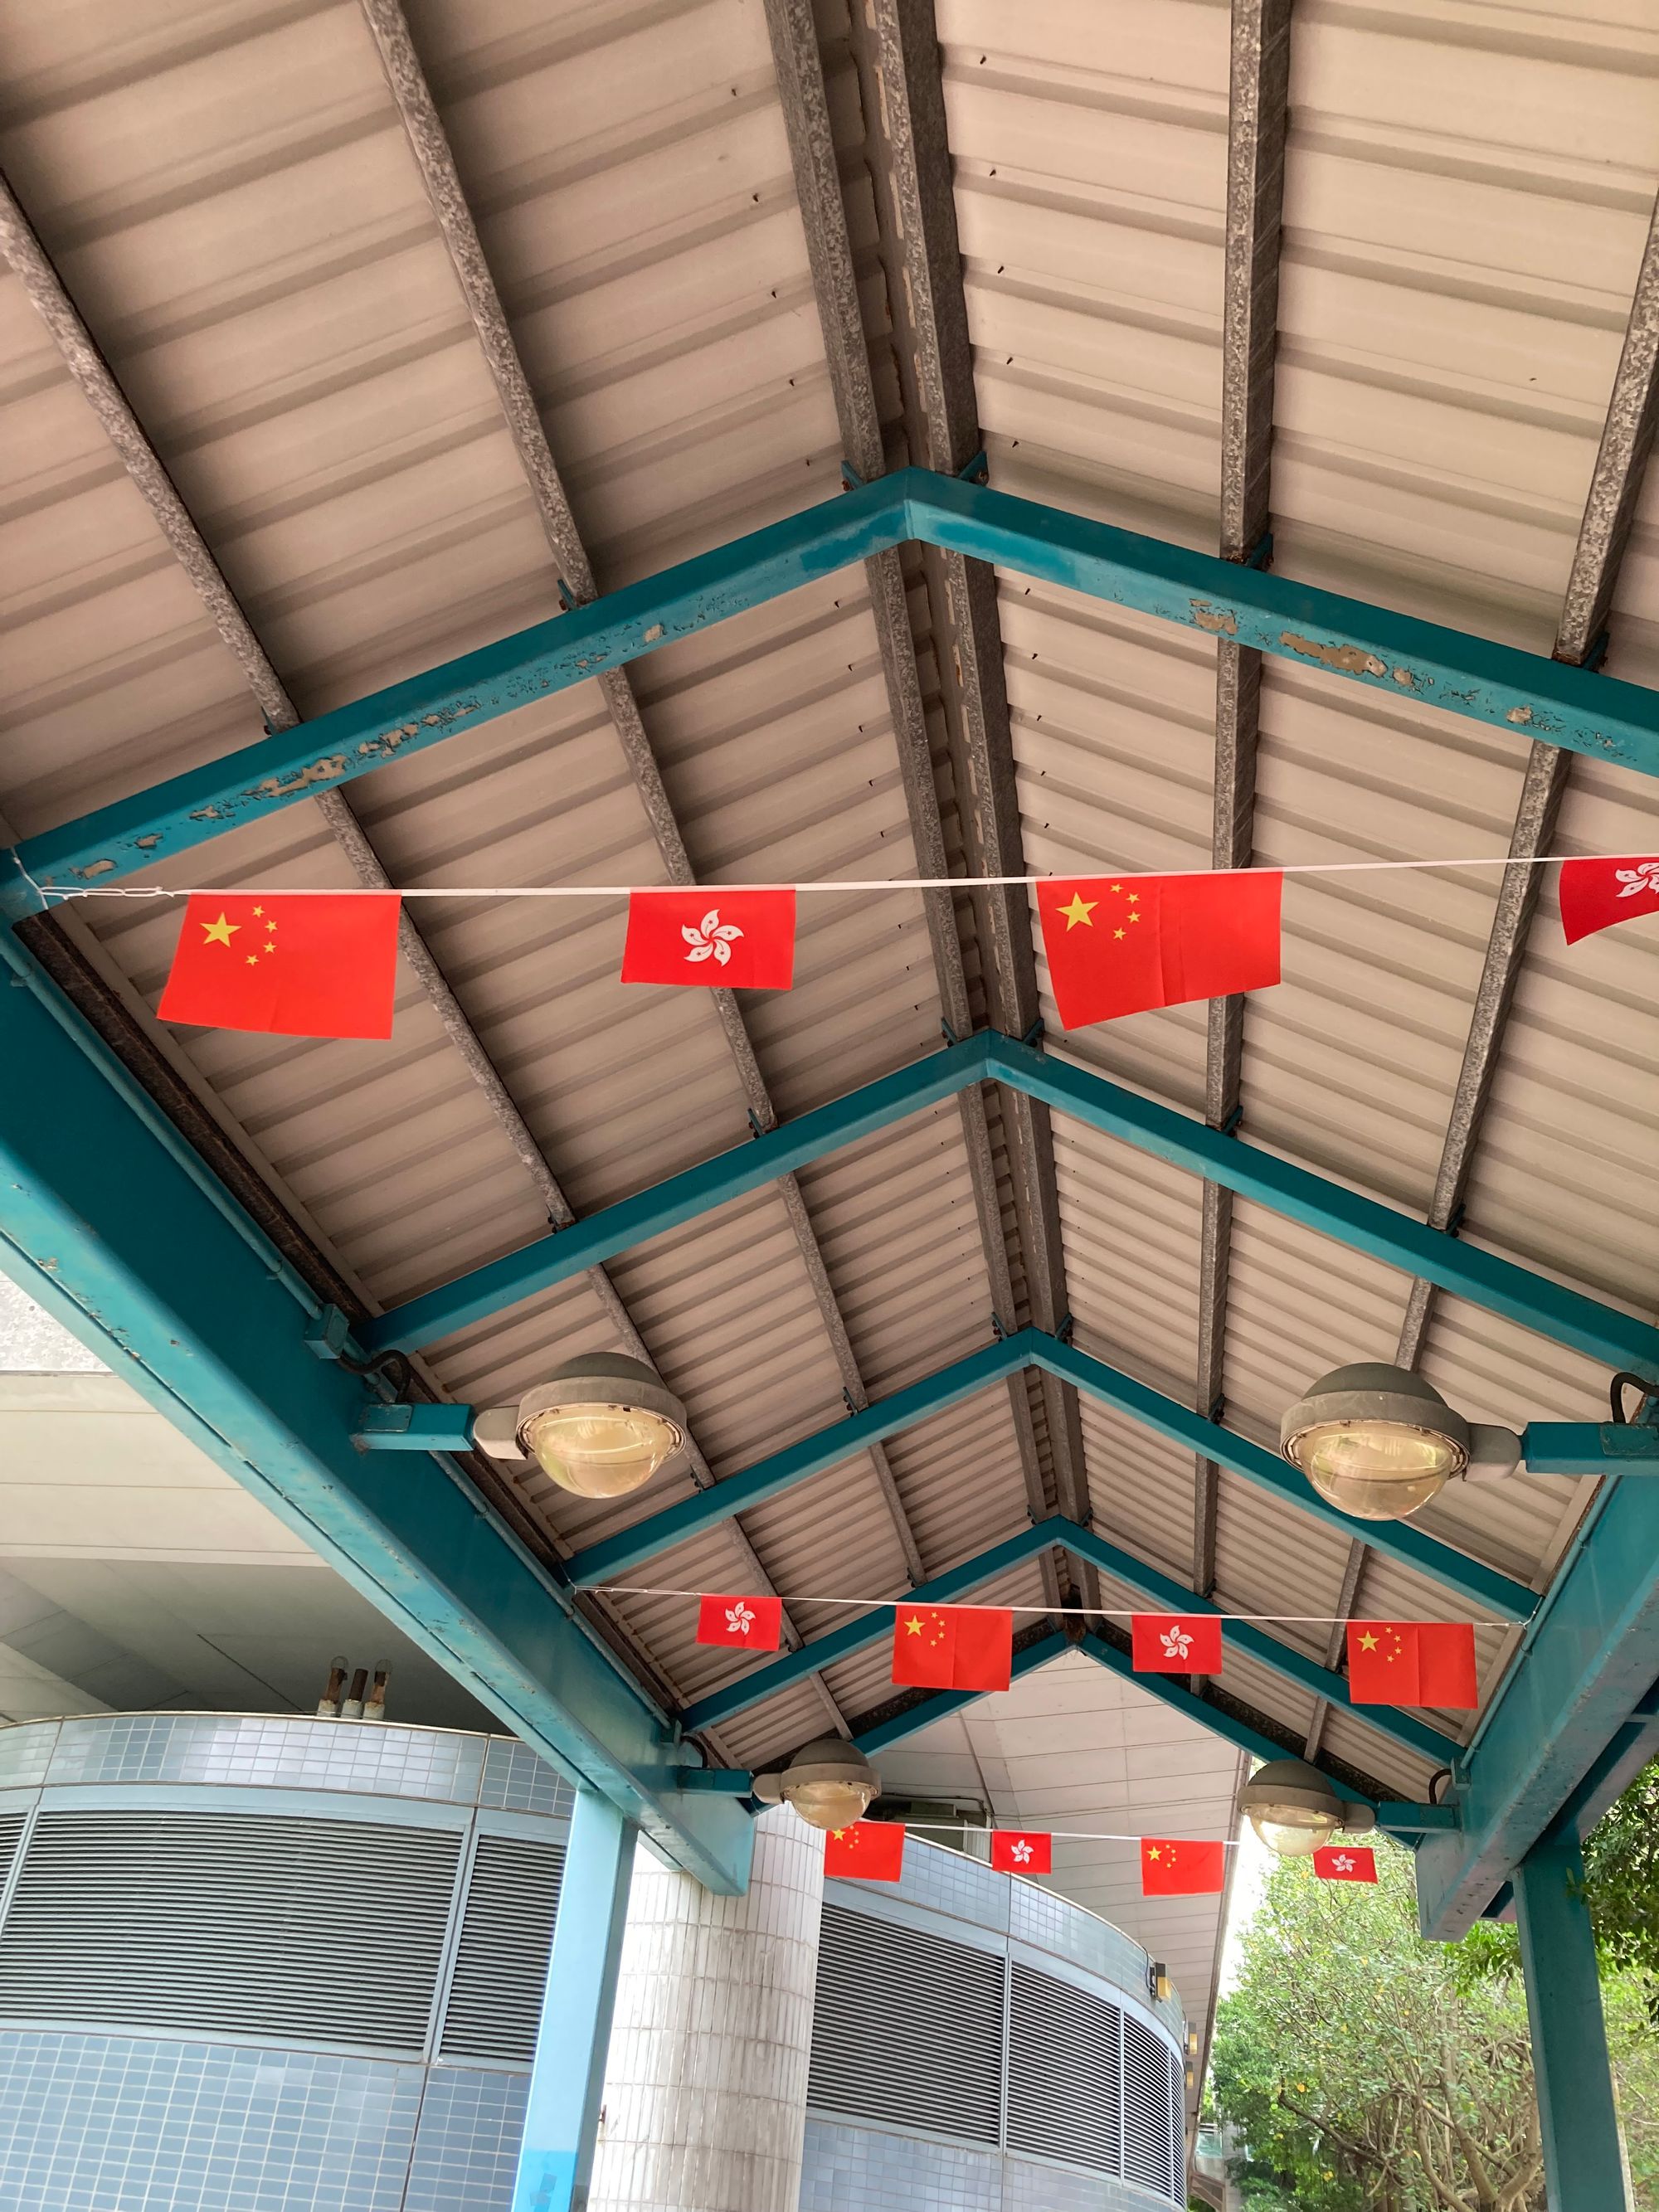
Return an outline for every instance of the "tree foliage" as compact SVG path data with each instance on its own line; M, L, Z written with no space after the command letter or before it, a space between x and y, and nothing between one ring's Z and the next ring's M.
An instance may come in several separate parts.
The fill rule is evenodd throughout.
M1244 2198L1255 2212L1542 2212L1543 2172L1524 2000L1518 1974L1494 1963L1473 1974L1456 1948L1419 1938L1410 1855L1393 1847L1378 1849L1378 1887L1319 1882L1305 1862L1283 1861L1267 1878L1261 1907L1243 1940L1242 1976L1218 2014L1212 2088L1218 2116L1237 2125L1249 2148ZM1638 2204L1659 2205L1659 2046L1650 2029L1648 1976L1627 1970L1607 1989L1608 2016Z

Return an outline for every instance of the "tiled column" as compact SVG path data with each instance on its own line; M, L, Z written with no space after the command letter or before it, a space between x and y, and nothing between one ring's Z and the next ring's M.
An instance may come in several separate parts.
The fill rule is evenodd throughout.
M742 1898L716 1897L641 1850L636 1860L587 2212L796 2212L799 2187L822 1888L823 1837L781 1808L758 1821L750 1887Z

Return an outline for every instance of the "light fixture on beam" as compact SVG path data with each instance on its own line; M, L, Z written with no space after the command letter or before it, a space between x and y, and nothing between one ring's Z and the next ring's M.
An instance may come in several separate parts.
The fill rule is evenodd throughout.
M858 1821L880 1791L879 1778L860 1752L840 1735L828 1735L808 1742L781 1771L755 1774L751 1794L763 1803L787 1802L808 1826L827 1832L848 1828Z
M1364 1833L1376 1828L1376 1814L1372 1807L1340 1797L1321 1771L1303 1760L1287 1758L1270 1761L1259 1767L1243 1788L1239 1805L1261 1841L1282 1856L1305 1856L1327 1844L1338 1830Z
M687 1425L686 1409L646 1364L625 1355L594 1353L566 1361L522 1396L516 1406L488 1409L477 1416L471 1434L476 1446L492 1457L515 1462L532 1459L557 1486L580 1497L607 1498L626 1494L646 1484L684 1444Z
M1419 1374L1386 1363L1358 1363L1331 1370L1285 1413L1281 1425L1281 1449L1328 1503L1357 1519L1384 1521L1407 1517L1427 1504L1455 1475L1497 1480L1513 1473L1522 1461L1522 1438L1507 1429L1468 1422Z

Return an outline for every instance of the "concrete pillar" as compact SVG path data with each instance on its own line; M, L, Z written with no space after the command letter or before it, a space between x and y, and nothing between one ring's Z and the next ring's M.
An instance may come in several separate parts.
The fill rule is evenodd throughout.
M823 1837L780 1807L757 1822L751 1884L744 1897L715 1897L641 1848L635 1863L587 2212L796 2212L799 2189L822 1890Z

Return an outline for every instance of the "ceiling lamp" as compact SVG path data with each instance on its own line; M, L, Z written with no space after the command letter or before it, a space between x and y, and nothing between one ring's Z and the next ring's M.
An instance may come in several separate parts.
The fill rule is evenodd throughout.
M1384 1522L1412 1515L1435 1497L1448 1480L1473 1470L1489 1479L1508 1474L1520 1463L1521 1439L1507 1430L1469 1423L1417 1373L1384 1363L1358 1363L1331 1370L1285 1414L1281 1425L1281 1450L1328 1502L1354 1518Z
M1376 1817L1372 1808L1340 1797L1328 1780L1316 1768L1299 1759L1288 1758L1267 1762L1259 1768L1243 1787L1239 1804L1259 1838L1275 1852L1286 1856L1304 1856L1324 1845L1339 1829L1364 1832L1375 1827Z
M534 1460L555 1484L579 1496L599 1498L623 1495L642 1486L684 1445L686 1435L686 1409L646 1364L626 1355L592 1353L563 1363L520 1399L516 1407L496 1408L477 1418L473 1436L479 1447L496 1458Z
M810 1826L827 1832L845 1829L858 1821L881 1790L878 1778L857 1747L838 1735L830 1735L816 1739L799 1750L781 1771L755 1775L751 1794L765 1803L787 1802Z

